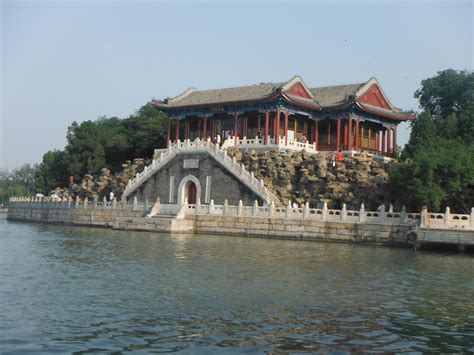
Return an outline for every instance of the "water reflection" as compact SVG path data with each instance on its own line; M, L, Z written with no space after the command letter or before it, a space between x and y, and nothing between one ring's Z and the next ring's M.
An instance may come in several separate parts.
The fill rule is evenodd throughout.
M474 289L474 258L461 255L417 253L412 250L339 244L314 243L198 235L170 235L13 223L0 219L0 351L15 350L44 352L131 351L135 352L162 351L181 351L187 353L277 351L311 352L332 350L397 352L402 351L450 352L473 351L474 335Z

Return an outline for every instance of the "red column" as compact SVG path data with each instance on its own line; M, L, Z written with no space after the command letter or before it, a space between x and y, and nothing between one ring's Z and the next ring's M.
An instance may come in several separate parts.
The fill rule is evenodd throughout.
M391 127L389 127L387 133L387 150L388 156L391 156L392 151L391 146Z
M342 149L344 150L347 150L348 142L348 131L347 122L344 122L343 127L343 145Z
M203 130L203 140L206 141L207 139L207 115L204 115Z
M307 122L304 118L303 123L303 131L304 135L307 139L308 141L307 126Z
M288 143L288 118L289 114L288 110L286 110L285 115L285 124L284 128L285 140L285 145L289 144Z
M318 150L319 140L319 120L316 120L315 123L315 136L314 140L315 144L315 149Z
M215 118L211 117L210 120L210 129L211 141L214 142L214 138L216 137L215 126Z
M261 119L260 114L258 114L257 117L258 122L257 123L258 127L257 132L261 132L261 126L260 117Z
M355 138L355 149L358 150L359 150L359 128L360 120L358 117L356 121Z
M379 150L379 132L380 131L376 130L375 148L375 149L378 154Z
M349 130L348 137L348 142L347 149L350 150L352 149L352 142L353 144L352 135L352 117L350 114L349 117L348 122L349 120L348 127L348 132Z
M386 151L386 134L385 130L382 130L382 140L381 149L382 155L384 155Z
M268 144L269 128L269 117L270 113L268 112L269 111L265 112L265 125L264 140L264 144L266 145Z
M201 136L202 130L202 121L203 120L199 119L198 124L198 138L201 139L202 135Z
M242 136L248 137L247 136L247 135L248 117L246 116L244 116L243 121L244 128L243 129Z
M171 118L169 118L168 121L168 125L166 139L166 147L168 148L170 145L170 138L171 122Z
M176 135L175 137L176 143L179 139L179 116L176 116Z
M396 125L393 129L393 155L395 159L397 156L397 143L396 128L397 130Z
M274 129L274 139L276 144L280 143L278 141L280 122L280 110L278 109L277 108L275 112Z
M340 146L340 119L337 119L337 135L336 144L336 148L339 152Z
M238 131L237 133L238 127L238 114L236 111L234 114L234 136L236 146L238 142Z

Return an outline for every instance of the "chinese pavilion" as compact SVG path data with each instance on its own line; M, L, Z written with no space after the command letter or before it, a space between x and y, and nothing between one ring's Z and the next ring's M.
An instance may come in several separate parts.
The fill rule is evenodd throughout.
M178 96L160 101L153 101L153 105L167 114L169 118L167 134L168 145L185 140L215 140L219 136L224 147L235 146L243 148L281 148L297 150L305 149L310 152L325 151L364 151L379 155L391 157L396 156L396 128L399 123L413 119L413 115L393 106L374 77L364 83L324 87L309 88L298 75L287 82L281 83L271 83L231 88L202 91L190 88Z

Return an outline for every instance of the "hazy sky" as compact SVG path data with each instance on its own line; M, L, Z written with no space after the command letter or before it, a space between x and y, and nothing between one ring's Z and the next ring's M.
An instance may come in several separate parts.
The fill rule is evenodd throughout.
M419 108L413 94L421 80L435 75L437 71L449 68L473 69L473 1L422 1L268 2L237 2L65 1L1 1L1 86L0 167L15 168L22 164L40 162L45 151L64 148L67 127L73 121L95 120L100 115L126 117L151 99L177 95L190 86L205 89L288 80L295 74L301 75L309 87L361 82L375 75L394 105L407 110ZM407 124L399 128L399 143L404 144L408 137Z

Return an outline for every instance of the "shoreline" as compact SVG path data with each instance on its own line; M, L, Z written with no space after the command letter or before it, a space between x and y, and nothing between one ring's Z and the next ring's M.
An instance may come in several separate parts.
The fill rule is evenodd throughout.
M7 217L7 221L42 223L64 225L108 228L118 230L154 232L163 233L252 237L285 240L316 241L390 246L420 249L438 248L469 253L474 252L474 230L471 225L471 215L450 215L432 214L424 211L420 214L401 212L381 212L338 210L281 207L269 206L242 206L189 204L181 205L169 205L156 203L152 205L135 203L130 205L113 202L85 204L66 202L32 201L16 201L11 204Z

